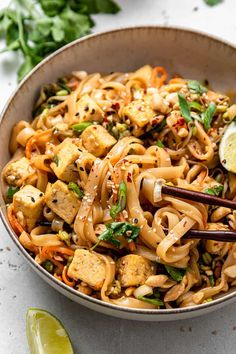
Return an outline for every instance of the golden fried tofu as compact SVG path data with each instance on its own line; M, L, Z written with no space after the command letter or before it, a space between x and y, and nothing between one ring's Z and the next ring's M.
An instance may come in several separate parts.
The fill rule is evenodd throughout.
M80 136L82 140L84 146L89 152L98 157L100 157L106 155L112 146L116 143L116 139L108 133L106 129L103 127L99 125L92 125L87 128L84 131Z
M23 180L25 183L29 177L33 174L35 170L31 165L29 160L25 157L22 158L9 164L6 168L4 172L4 176L6 181L9 185L18 186L22 185Z
M136 286L143 285L149 276L155 274L155 269L154 264L150 261L139 255L130 254L120 258L116 263L116 270L118 279L120 282L122 287Z
M77 249L74 254L73 259L68 269L68 276L75 280L80 280L86 283L95 290L99 290L102 286L105 279L105 275L106 269L105 264L97 255L92 253L87 250L81 249Z
M73 221L79 209L80 205L80 201L76 195L73 191L69 190L68 185L63 182L58 180L53 184L48 183L45 195L45 201L48 207L55 213L63 219L66 223L71 224Z
M35 227L36 223L41 217L44 203L44 194L38 189L30 185L27 185L14 194L13 199L13 205L14 211L20 223L23 224L22 226L26 225L28 231L31 231ZM23 214L23 220L21 220L21 214Z
M87 94L84 94L79 100L76 104L77 116L79 118L79 122L88 121L94 122L94 121L98 122L102 122L104 114L102 110L94 100Z

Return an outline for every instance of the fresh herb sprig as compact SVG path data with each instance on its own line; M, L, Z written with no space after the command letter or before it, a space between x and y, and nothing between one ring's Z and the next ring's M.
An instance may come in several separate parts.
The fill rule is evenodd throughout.
M215 196L219 196L222 192L224 188L223 185L218 185L214 186L215 187L205 189L205 193Z
M66 44L89 33L94 24L90 14L105 13L115 14L120 10L119 6L112 0L12 0L10 5L0 12L0 36L5 39L6 47L1 52L10 51L20 51L24 57L24 61L18 71L18 79L19 81L36 65L45 57Z
M185 269L181 269L177 268L167 265L165 265L165 268L167 272L170 276L171 278L177 282L180 282L182 280L185 273Z
M110 243L114 245L115 247L120 248L121 244L119 237L123 236L127 241L127 242L131 242L135 241L139 234L140 230L140 228L131 224L127 222L111 222L113 223L106 224L106 230L97 238L99 239L98 243L94 245L93 250L100 242L101 241L105 241Z

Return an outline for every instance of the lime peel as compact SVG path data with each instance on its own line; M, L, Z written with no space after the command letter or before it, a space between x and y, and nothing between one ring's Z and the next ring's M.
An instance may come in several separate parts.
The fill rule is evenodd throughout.
M27 337L30 350L30 354L52 354L59 353L66 354L73 354L73 350L71 342L69 336L67 332L61 323L57 318L47 311L40 309L34 308L30 308L27 312L26 319L26 323Z
M236 173L236 123L232 122L228 127L224 133L220 143L219 150L220 161L224 168L229 171L235 173Z

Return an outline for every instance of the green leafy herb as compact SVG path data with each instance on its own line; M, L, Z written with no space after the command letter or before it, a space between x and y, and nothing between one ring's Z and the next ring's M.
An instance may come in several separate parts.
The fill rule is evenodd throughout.
M144 296L138 296L138 300L139 300L147 302L156 306L164 306L164 305L163 301L157 298L151 298Z
M168 273L171 277L172 279L178 282L180 282L182 280L185 273L185 271L186 270L177 268L167 265L165 265L165 268Z
M10 199L12 199L15 193L19 191L19 187L14 187L10 186L8 189L7 193L7 197Z
M214 6L219 4L224 1L222 0L204 0L205 3L210 6Z
M68 184L68 188L73 191L73 192L77 194L77 196L81 199L83 198L84 194L83 190L79 187L79 185L73 182L71 182Z
M59 159L57 155L55 155L53 159L53 161L56 165L57 167L59 164Z
M63 230L59 230L58 235L60 239L60 240L64 241L67 245L68 246L70 246L71 243L70 242L71 237L67 232Z
M18 79L20 80L37 64L46 56L68 43L89 33L94 24L90 14L99 12L115 14L120 10L119 6L112 0L12 0L9 6L1 11L0 18L0 35L5 39L6 45L4 51L21 51L24 58L24 62L18 71Z
M54 267L53 263L49 260L45 260L42 264L43 268L45 268L49 273L53 273Z
M110 215L114 220L118 214L119 213L124 210L126 206L127 192L127 187L125 182L123 181L122 181L119 186L118 197L118 203L114 204L111 208L110 211Z
M129 242L135 241L139 234L140 230L140 228L131 224L127 222L115 222L107 224L106 225L106 230L97 238L101 241L104 241L109 242L116 246L118 248L120 247L121 243L118 237L123 236Z
M180 109L182 115L185 119L185 120L187 123L192 121L192 120L189 107L188 102L187 103L186 99L183 94L179 93L178 92L178 97Z
M158 140L156 144L158 147L163 148L165 147L163 143L159 140Z
M204 93L208 91L208 89L200 84L197 80L189 80L187 83L187 85L191 93L194 93L202 95Z
M78 132L76 133L81 133L88 127L94 123L91 122L81 122L83 123L79 123L72 126L73 131Z
M203 120L204 126L207 132L210 129L212 120L214 115L216 111L216 107L215 103L211 102L205 112L204 111Z
M204 192L211 195L215 196L219 196L223 190L224 186L223 188L223 185L218 185L214 186L215 187L205 189L205 191Z
M204 254L203 252L202 259L205 265L210 265L212 261L212 255L211 257L210 253L206 252Z
M213 274L209 276L209 279L211 287L214 287L215 283L215 280Z

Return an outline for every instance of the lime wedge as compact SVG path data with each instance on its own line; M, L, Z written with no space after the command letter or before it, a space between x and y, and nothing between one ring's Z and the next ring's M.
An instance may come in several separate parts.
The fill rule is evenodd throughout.
M220 143L219 149L219 153L220 161L224 168L229 171L235 173L236 173L236 122L232 122L228 127L224 133Z
M30 350L30 354L73 354L73 349L68 335L65 329L58 319L45 310L31 308L28 311L26 317L26 326L28 342Z

